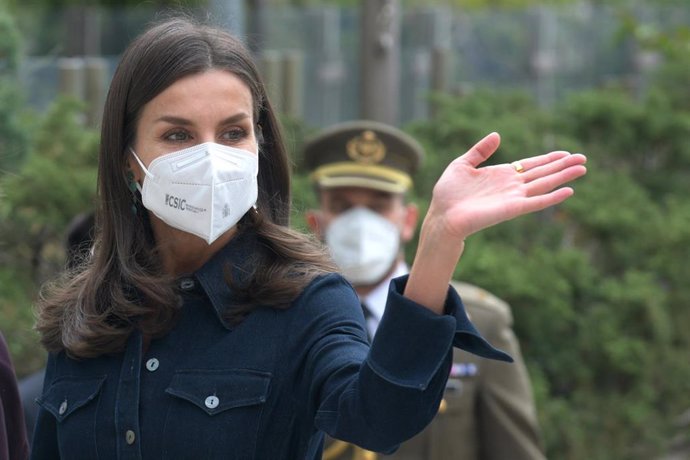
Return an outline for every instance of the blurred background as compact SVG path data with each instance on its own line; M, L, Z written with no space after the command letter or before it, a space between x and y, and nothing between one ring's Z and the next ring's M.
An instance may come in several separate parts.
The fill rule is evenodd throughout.
M427 150L426 162L416 181L414 199L424 211L435 180L450 161L491 130L500 132L504 142L491 162L500 163L559 148L589 155L589 175L576 184L576 196L560 207L505 224L470 237L456 276L494 292L512 304L517 331L532 380L549 459L690 459L690 286L686 264L690 257L690 23L688 0L633 1L429 0L220 0L176 1L0 0L0 328L8 341L19 378L40 368L46 359L33 330L33 305L42 284L64 270L66 229L76 215L91 210L94 200L100 113L108 84L122 50L150 21L180 10L226 28L243 38L254 53L281 116L294 162L294 226L304 228L302 212L316 203L301 163L300 147L305 137L330 124L352 118L371 118L397 125L417 137Z

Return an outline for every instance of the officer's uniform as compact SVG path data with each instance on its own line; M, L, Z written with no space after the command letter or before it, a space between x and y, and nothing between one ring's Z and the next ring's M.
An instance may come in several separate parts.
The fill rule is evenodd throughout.
M405 443L392 455L376 454L338 440L327 439L324 460L362 460L377 459L414 460L535 460L544 459L530 382L517 340L512 329L512 314L507 304L487 291L467 283L453 282L475 326L490 343L512 355L515 363L505 363L486 360L459 350L454 351L454 362L444 397L437 416L426 429ZM402 194L411 188L412 177L423 157L423 150L415 140L393 127L370 121L353 121L339 124L323 132L305 146L305 164L312 172L312 180L320 187L358 186Z

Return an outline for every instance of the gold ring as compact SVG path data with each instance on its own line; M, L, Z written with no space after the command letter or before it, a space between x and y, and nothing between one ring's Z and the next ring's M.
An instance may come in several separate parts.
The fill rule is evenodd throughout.
M525 171L524 167L522 165L519 161L515 161L510 164L515 168L515 170L519 173L521 173Z

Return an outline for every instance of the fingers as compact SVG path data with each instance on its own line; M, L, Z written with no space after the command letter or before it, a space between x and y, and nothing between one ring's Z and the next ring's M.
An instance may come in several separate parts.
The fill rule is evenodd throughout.
M500 137L498 133L492 132L476 143L473 147L460 157L460 160L466 162L472 167L476 168L490 157L497 149L500 144Z
M519 164L523 169L522 173L525 174L538 168L545 165L551 165L555 163L559 160L573 156L569 152L563 151L555 151L549 153L533 157L526 158L512 163L510 164L517 170L515 163ZM583 158L585 157L580 154L574 154Z
M527 184L527 195L530 197L547 194L558 187L576 179L586 174L586 167L582 165L573 165L551 174L539 178L532 181Z
M539 211L558 204L562 202L574 194L573 188L568 187L564 187L552 191L548 193L527 198L523 205L521 214L525 214Z
M572 189L567 187L559 190L557 188L586 174L586 157L581 154L571 154L567 152L559 151L519 161L519 166L524 167L524 173L517 172L527 187L526 194L530 199L538 199L546 200L544 206L546 207L556 204L573 194ZM557 197L561 200L551 202ZM513 162L512 167L518 169ZM543 209L539 204L537 209ZM538 200L532 203L541 202Z
M532 159L524 160L520 162L523 166L525 170L521 175L524 180L528 182L544 177L573 166L582 165L586 164L586 157L581 154L571 154L567 152L554 152L538 157ZM529 160L540 160L534 162Z

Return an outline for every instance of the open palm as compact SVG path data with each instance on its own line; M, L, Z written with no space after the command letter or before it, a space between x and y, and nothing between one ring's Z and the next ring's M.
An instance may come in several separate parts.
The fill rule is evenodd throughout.
M427 218L437 217L447 233L458 238L464 238L485 228L527 213L538 211L561 202L573 194L572 188L561 186L585 174L585 155L557 151L520 160L519 165L508 164L480 167L496 150L501 142L498 133L491 133L481 140L466 153L450 163L434 187L432 199Z

